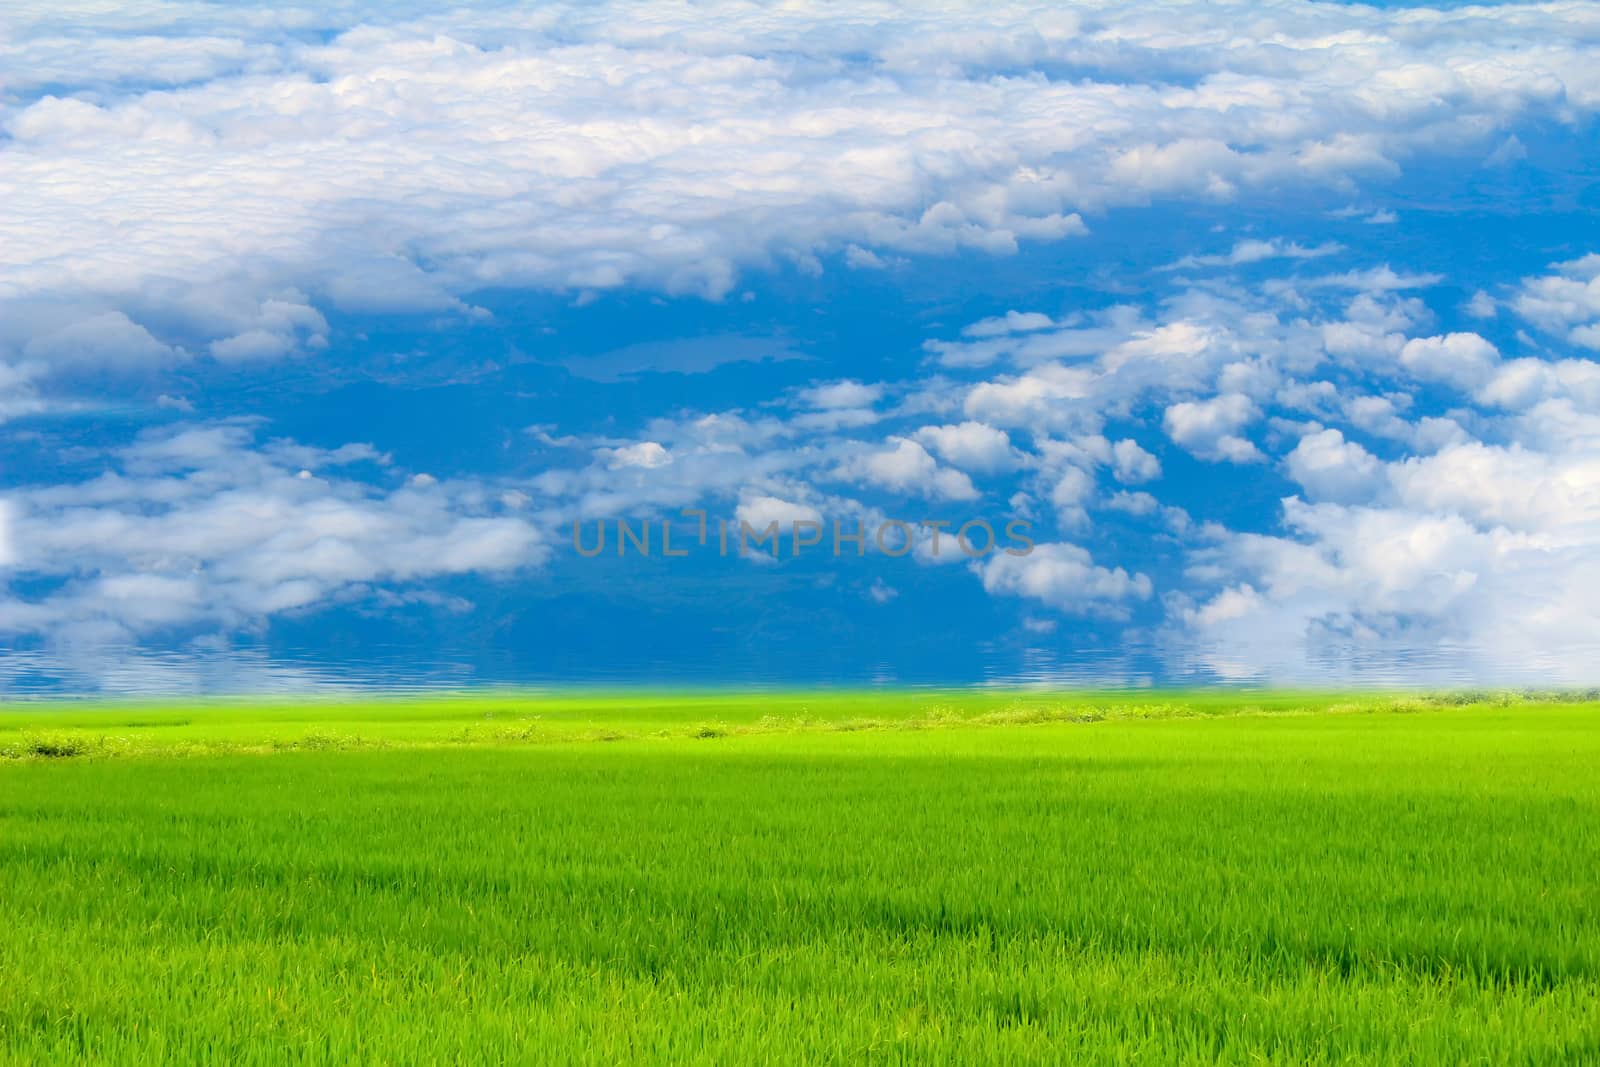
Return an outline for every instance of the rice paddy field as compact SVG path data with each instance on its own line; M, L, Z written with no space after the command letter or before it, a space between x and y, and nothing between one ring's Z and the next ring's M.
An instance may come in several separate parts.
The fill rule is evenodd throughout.
M12 706L0 709L0 1058L13 1063L1308 1063L1593 1064L1600 1052L1600 704L1568 697L1326 695L1297 693L895 693L483 694L414 700Z

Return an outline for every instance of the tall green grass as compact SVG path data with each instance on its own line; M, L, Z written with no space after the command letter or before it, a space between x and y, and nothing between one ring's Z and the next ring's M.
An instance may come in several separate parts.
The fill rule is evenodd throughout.
M1414 697L953 695L500 697L353 706L48 709L0 712L0 736L56 739L82 750L0 760L0 1050L14 1062L509 1062L1588 1063L1600 1061L1600 707L1498 700L1459 706Z

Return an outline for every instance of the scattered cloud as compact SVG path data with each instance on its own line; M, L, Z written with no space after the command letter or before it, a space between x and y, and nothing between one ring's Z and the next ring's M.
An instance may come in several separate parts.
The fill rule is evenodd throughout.
M1600 252L1564 259L1520 280L1387 260L1416 220L1381 206L1422 160L1492 168L1498 184L1545 164L1529 129L1580 128L1600 110L1593 18L1580 4L1444 10L1291 4L1237 16L1175 0L1154 17L1141 5L938 9L873 2L844 11L715 3L651 11L610 3L420 9L360 3L273 12L226 5L12 5L0 56L0 412L11 456L63 452L63 474L7 483L0 505L0 631L62 647L255 633L271 619L347 603L464 608L443 581L540 566L557 522L716 505L755 525L875 513L877 495L1025 516L1043 525L1037 549L950 568L996 597L1028 600L1027 633L1049 633L1063 614L1151 624L1203 669L1228 677L1344 675L1376 662L1447 671L1464 656L1490 676L1532 663L1553 679L1583 676L1600 623L1586 597L1600 570ZM861 287L895 285L932 258L1004 257L1052 241L1071 270L942 306L904 374L842 356L804 385L775 373L770 396L725 397L594 427L533 430L541 466L490 479L403 468L376 447L272 440L262 421L220 420L82 436L50 426L13 436L11 422L90 409L70 392L91 382L104 399L141 374L125 405L162 422L216 410L216 380L256 381L274 361L347 359L333 320L484 322L476 294L539 289L579 307L607 291L753 301L763 279L850 270ZM691 339L627 345L565 360L585 388L799 358L786 330L732 326ZM1073 261L1090 230L1135 223L1204 214L1211 235L1162 269ZM1240 478L1280 485L1284 499L1270 523L1225 501ZM1229 204L1308 203L1304 218L1246 219ZM1218 487L1214 502L1174 507L1180 471ZM849 587L882 604L898 592L878 579Z
M390 490L339 472L346 467L380 458L369 446L320 451L284 442L256 445L250 426L227 424L151 432L112 456L112 470L88 481L14 491L8 500L7 537L13 575L26 575L37 592L0 594L0 633L41 635L54 642L80 645L134 642L160 633L248 630L275 615L321 607L365 593L371 582L402 585L451 575L506 572L539 564L547 555L544 537L528 521L499 513L473 484L415 481Z
M1312 246L1307 246L1277 238L1265 239L1246 239L1238 241L1228 253L1203 255L1188 255L1163 268L1163 270L1176 270L1206 267L1235 267L1275 259L1313 259L1337 254L1345 247L1336 242L1326 242Z
M671 453L659 443L654 441L644 441L625 446L600 450L599 454L610 469L637 468L650 470L664 466L672 462L673 458Z
M1203 459L1241 463L1259 462L1265 457L1253 443L1239 434L1244 427L1258 418L1259 412L1248 396L1232 392L1203 401L1185 401L1167 407L1163 419L1163 427L1173 441Z
M867 385L851 379L807 387L797 394L797 401L801 407L824 411L869 408L882 397L881 385Z
M883 582L881 578L875 579L867 589L867 597L877 604L885 604L894 599L899 595L897 590Z
M1112 445L1112 452L1115 477L1124 484L1139 484L1159 478L1161 474L1161 466L1158 459L1132 439L1124 439Z
M1070 614L1091 614L1126 615L1128 601L1149 599L1153 585L1146 575L1096 565L1087 550L1070 542L1040 543L1027 555L996 554L978 566L983 586L991 594L1023 597L1039 601L1054 609Z
M979 494L968 475L958 470L941 466L921 444L909 438L894 437L889 439L889 448L856 456L840 472L843 477L903 495L922 497L927 499L960 501L977 499Z
M971 420L953 425L927 426L920 429L913 435L916 440L929 448L947 463L970 472L989 473L1007 470L1017 465L1018 456L1007 434L1003 431L983 423Z

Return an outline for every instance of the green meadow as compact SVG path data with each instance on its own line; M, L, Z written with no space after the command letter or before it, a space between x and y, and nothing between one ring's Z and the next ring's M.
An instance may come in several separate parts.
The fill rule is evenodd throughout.
M1592 1064L1600 1057L1600 704L1574 698L1276 693L481 694L409 700L17 705L0 711L0 1061L119 1063L1305 1063Z

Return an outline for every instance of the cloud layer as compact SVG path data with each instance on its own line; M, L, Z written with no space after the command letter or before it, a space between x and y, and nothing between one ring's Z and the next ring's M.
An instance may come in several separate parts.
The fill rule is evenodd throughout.
M788 263L806 269L846 249L859 267L895 254L1010 253L1022 242L1070 239L1095 211L1163 199L1223 202L1277 188L1354 188L1398 174L1416 155L1491 148L1516 122L1578 120L1600 107L1599 21L1586 5L1556 4L1443 12L1287 2L1240 19L1207 5L922 5L642 7L630 4L467 7L425 16L397 6L334 5L320 14L172 3L75 18L70 6L12 6L0 129L0 358L19 364L268 360L322 344L328 307L383 311L451 310L482 288L520 286L578 290L634 286L723 296L746 268ZM1212 262L1323 254L1322 246L1246 241ZM1567 295L1530 295L1564 316Z

